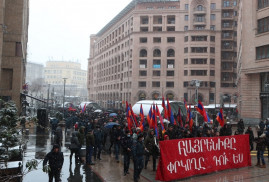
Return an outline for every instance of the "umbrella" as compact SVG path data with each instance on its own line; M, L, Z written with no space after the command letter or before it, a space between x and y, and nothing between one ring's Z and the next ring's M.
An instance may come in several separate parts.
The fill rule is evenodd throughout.
M98 109L93 112L102 112L102 110Z
M110 112L109 117L117 116L117 114L115 113L111 113Z
M116 125L117 126L119 126L119 124L115 122L110 122L108 123L103 127L107 128L111 128Z

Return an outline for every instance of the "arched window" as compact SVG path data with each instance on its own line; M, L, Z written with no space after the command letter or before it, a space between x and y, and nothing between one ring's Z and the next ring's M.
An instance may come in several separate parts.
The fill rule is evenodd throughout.
M140 50L140 57L147 57L147 51L145 49L141 49L143 50Z
M161 51L159 49L155 49L153 52L153 57L161 57Z
M167 57L175 57L175 51L173 49L169 49L167 52Z
M142 91L139 95L139 100L145 100L146 98L146 94L143 92Z
M198 5L197 7L197 11L203 11L204 9L202 5Z
M160 94L158 92L154 92L152 95L152 100L159 100Z
M172 93L167 93L166 95L166 99L167 98L170 100L174 100L174 94Z

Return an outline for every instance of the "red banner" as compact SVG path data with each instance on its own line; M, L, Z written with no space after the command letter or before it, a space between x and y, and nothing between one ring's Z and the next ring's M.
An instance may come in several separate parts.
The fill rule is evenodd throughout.
M160 141L160 148L161 154L156 175L156 180L167 181L179 179L201 174L209 173L222 170L234 168L239 168L249 166L251 166L251 160L249 142L249 135L234 135L236 136L216 137L210 137L182 139L176 140Z

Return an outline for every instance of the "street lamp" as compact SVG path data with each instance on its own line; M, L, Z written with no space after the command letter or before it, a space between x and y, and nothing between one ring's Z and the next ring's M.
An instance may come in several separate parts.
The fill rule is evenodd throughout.
M64 82L64 88L63 101L63 120L65 117L65 89L66 79L68 78L63 78Z
M195 86L195 101L198 106L198 89L200 86L201 81L199 80L192 80L190 83L191 86ZM196 125L197 127L198 119L198 112L196 112L196 120L195 118Z

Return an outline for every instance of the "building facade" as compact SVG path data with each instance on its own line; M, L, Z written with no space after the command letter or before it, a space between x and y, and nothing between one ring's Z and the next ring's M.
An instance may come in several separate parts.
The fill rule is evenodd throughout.
M29 12L29 0L11 0L13 1L5 0L1 0L0 3L0 63L1 67L0 72L0 95L2 99L7 100L14 100L19 110L20 110L21 106L21 98L22 86L25 82L26 66L27 48L28 36Z
M62 78L65 78L65 96L68 97L72 97L76 96L80 97L83 102L87 96L86 82L87 76L87 71L81 69L81 64L77 62L63 61L47 61L44 70L44 75L45 79L44 81L47 88L51 91L53 90L53 95L56 99L57 103L62 103L63 94L64 90L64 79Z
M240 94L238 100L238 108L240 116L248 123L254 124L258 123L261 119L265 119L269 117L269 0L255 0L247 1L241 0L239 4L239 12L240 16L238 18L238 64L238 76L237 83Z
M161 98L162 96L167 97L171 100L178 100L183 101L185 98L189 103L193 104L197 101L196 96L205 104L215 103L219 103L225 98L236 95L235 83L236 73L236 32L237 6L237 1L232 1L206 0L134 0L125 8L101 30L96 34L91 36L90 45L90 54L88 62L88 90L89 98L97 102L105 107L120 107L124 100L133 104L139 100L150 99L156 100ZM191 80L198 80L200 84L196 86L192 84Z
M34 83L38 81L39 82L44 79L44 66L41 64L31 62L27 62L26 67L26 84L27 82L30 86Z

